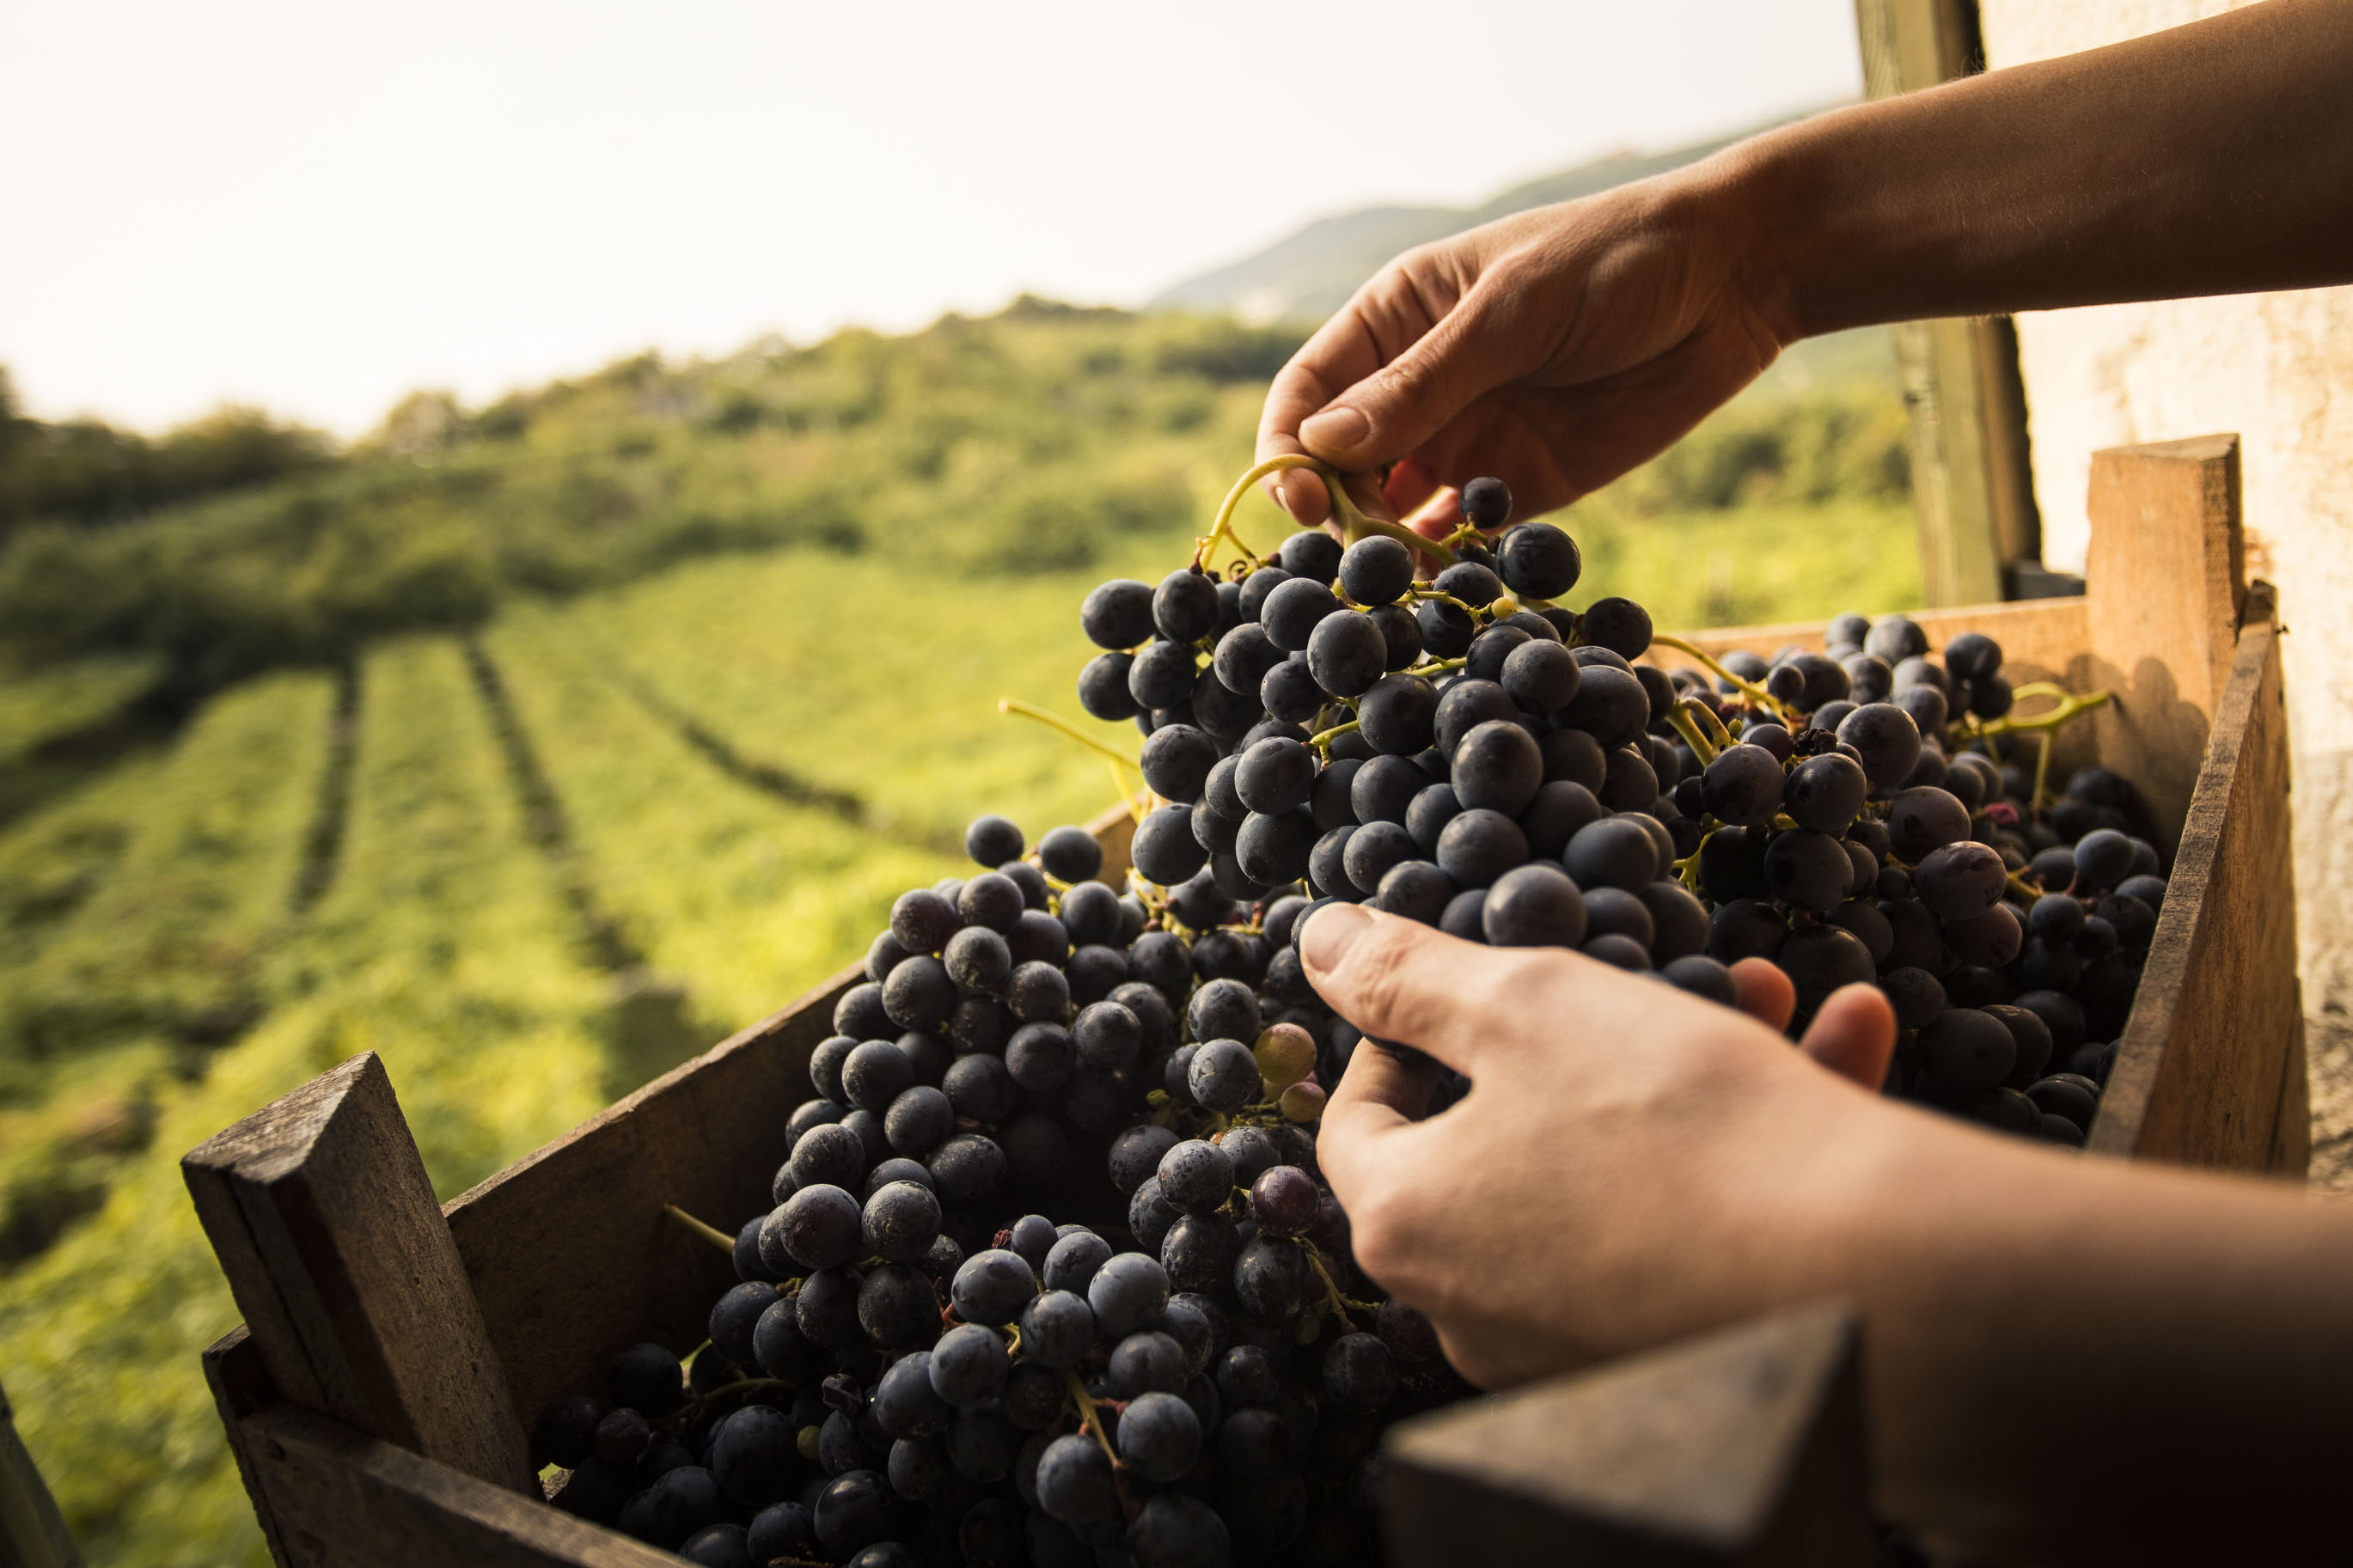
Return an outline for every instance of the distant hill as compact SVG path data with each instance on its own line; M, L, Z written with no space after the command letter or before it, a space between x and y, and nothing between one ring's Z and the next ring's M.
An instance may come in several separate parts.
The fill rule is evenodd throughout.
M1360 283L1402 250L1525 210L1583 196L1697 162L1770 125L1665 153L1615 154L1514 186L1475 208L1382 206L1315 220L1256 254L1172 285L1145 307L1237 314L1248 321L1319 321L1342 306Z
M1403 250L1525 210L1581 197L1694 163L1787 120L1759 125L1730 136L1665 152L1617 153L1512 187L1476 207L1380 206L1316 219L1255 254L1174 284L1145 308L1235 315L1253 323L1291 322L1312 326L1339 309L1366 279ZM1883 329L1868 329L1807 342L1790 353L1770 372L1759 390L1801 392L1819 382L1861 380L1894 386L1893 353Z

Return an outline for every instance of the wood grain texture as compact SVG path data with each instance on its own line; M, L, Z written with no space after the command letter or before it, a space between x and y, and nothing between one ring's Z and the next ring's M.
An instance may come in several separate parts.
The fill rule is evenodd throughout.
M2088 500L2092 527L2087 569L2090 612L2087 627L2093 679L2116 692L2116 700L2094 720L2102 760L2134 781L2147 801L2158 836L2168 843L2179 837L2219 700L2229 679L2245 594L2237 437L2228 435L2101 451L2094 457Z
M1868 1525L1858 1320L1848 1308L1833 1305L1795 1310L1492 1399L1413 1419L1392 1427L1384 1444L1384 1512L1392 1564L1407 1568L1563 1563L1805 1565L1809 1568L1858 1568L1877 1559Z
M0 1568L82 1568L83 1560L47 1486L17 1433L5 1389L0 1389Z
M247 1448L244 1417L259 1412L279 1397L248 1327L241 1323L205 1350L201 1356L206 1379L244 1487L274 1563L290 1568L292 1561L280 1535L260 1481L259 1472Z
M2309 1146L2287 798L2289 750L2272 590L2260 583L2247 595L2248 620L2221 701L2144 973L2087 1146L2096 1152L2302 1177Z
M787 1116L812 1094L807 1072L812 1049L831 1035L834 1004L865 975L852 966L451 1201L446 1213L475 1294L501 1353L511 1396L527 1426L558 1395L601 1390L605 1365L616 1351L648 1338L684 1352L705 1339L710 1304L735 1279L729 1258L662 1212L671 1204L729 1233L768 1209L771 1177L786 1157ZM1134 830L1131 816L1116 808L1087 825L1106 852L1102 879L1120 886Z
M225 1131L183 1157L184 1178L275 1387L290 1399L480 1479L525 1490L535 1485L527 1446L501 1365L381 1060L364 1052Z
M494 1568L674 1568L680 1558L374 1438L319 1414L280 1402L238 1422L240 1446L253 1456L261 1492L280 1527L288 1568L411 1568L422 1564L462 1564Z

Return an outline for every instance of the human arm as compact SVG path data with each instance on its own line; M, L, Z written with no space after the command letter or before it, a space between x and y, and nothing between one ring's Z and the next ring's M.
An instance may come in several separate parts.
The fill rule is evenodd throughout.
M1433 1071L1360 1046L1326 1111L1318 1156L1352 1219L1357 1261L1377 1281L1430 1314L1468 1376L1498 1387L1815 1299L1843 1297L1862 1310L1876 1500L1884 1514L1967 1553L2016 1563L2288 1561L2321 1531L2353 1440L2353 1214L2284 1186L2088 1159L1999 1137L1883 1100L1810 1064L1763 1025L1568 952L1482 949L1394 918L1335 905L1313 915L1302 943L1307 973L1327 1002L1369 1034L1417 1046L1472 1078L1471 1093L1441 1116L1419 1121ZM1868 1020L1833 996L1815 1028L1867 1032Z
M2337 0L2272 0L2116 46L1825 114L1744 142L1690 168L1484 226L1401 256L1359 290L1275 379L1260 428L1260 458L1303 450L1352 475L1360 503L1395 512L1481 472L1505 479L1527 514L1562 505L1657 454L1802 337L1851 326L1925 317L2317 285L2353 279L2353 6ZM1296 472L1278 477L1281 499L1304 522L1326 514L1321 481ZM1384 496L1369 474L1403 460Z

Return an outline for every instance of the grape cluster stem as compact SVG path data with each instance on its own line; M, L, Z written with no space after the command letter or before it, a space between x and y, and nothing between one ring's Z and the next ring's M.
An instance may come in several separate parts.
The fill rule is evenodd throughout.
M1220 505L1210 532L1197 544L1193 563L1197 570L1208 571L1219 543L1228 543L1246 554L1250 552L1232 529L1233 516L1240 504L1259 481L1275 473L1294 469L1313 470L1324 482L1332 504L1334 517L1349 544L1376 532L1394 538L1414 550L1451 565L1456 558L1451 549L1398 524L1366 516L1350 500L1336 470L1326 464L1300 453L1275 457L1253 466L1235 482Z
M733 1239L717 1228L694 1216L674 1205L665 1204L663 1211L692 1232L732 1257L735 1244Z

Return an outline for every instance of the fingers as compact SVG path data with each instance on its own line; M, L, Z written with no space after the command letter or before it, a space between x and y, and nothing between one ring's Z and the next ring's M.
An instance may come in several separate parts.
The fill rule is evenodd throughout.
M1298 440L1308 452L1346 471L1377 468L1408 455L1456 417L1477 396L1527 371L1526 342L1493 329L1498 311L1476 289L1456 304L1380 369L1345 387L1298 426Z
M1425 1058L1409 1066L1394 1053L1366 1040L1354 1050L1342 1079L1326 1103L1317 1131L1317 1160L1344 1205L1363 1201L1369 1189L1363 1181L1390 1161L1388 1138L1421 1121L1441 1069L1435 1061Z
M1381 1131L1421 1121L1441 1069L1434 1060L1425 1059L1412 1063L1370 1041L1361 1043L1352 1054L1341 1081L1328 1100L1320 1126L1319 1145L1338 1133L1345 1141L1377 1136Z
M1786 1030L1795 1009L1794 986L1782 970L1767 960L1748 957L1729 966L1737 992L1737 1008L1778 1034Z
M1508 997L1526 1001L1545 981L1548 966L1571 956L1553 950L1493 949L1452 938L1419 922L1348 904L1331 904L1314 912L1302 939L1301 953L1306 973L1318 994L1344 1017L1368 1035L1413 1046L1467 1073L1488 1047L1505 1047L1504 1036L1524 1016L1497 1013Z
M1382 494L1392 516L1403 519L1425 503L1435 500L1440 482L1428 466L1415 458L1407 458L1395 464L1382 488Z
M1353 302L1325 323L1274 377L1262 409L1256 444L1256 461L1306 452L1297 437L1303 422L1330 403L1335 393L1373 371L1381 363L1377 346ZM1270 477L1263 484L1267 493L1303 526L1320 523L1330 514L1330 502L1320 477L1295 468Z
M1441 541L1461 523L1459 491L1449 487L1434 490L1419 509L1402 520L1405 526L1427 538Z
M1884 1080L1897 1032L1892 1006L1879 988L1864 983L1843 986L1824 1001L1800 1043L1802 1051L1820 1065L1871 1091L1877 1091Z

